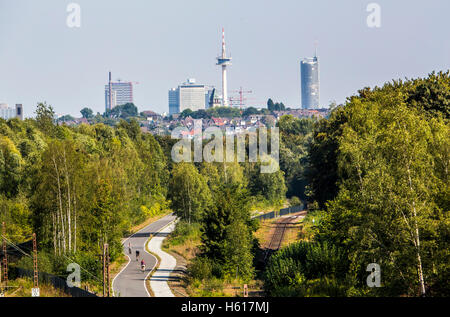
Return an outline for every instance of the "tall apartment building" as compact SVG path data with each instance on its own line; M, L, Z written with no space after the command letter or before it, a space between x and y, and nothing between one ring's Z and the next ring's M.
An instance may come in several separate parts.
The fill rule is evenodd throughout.
M122 81L112 82L111 79L111 73L110 78L109 84L105 85L105 110L107 111L112 109L117 106L126 104L127 103L134 103L133 98L133 82L120 82ZM110 90L111 92L111 99L110 96Z
M196 84L195 79L189 79L184 83L175 88L170 89L168 94L169 100L169 115L176 114L180 113L187 109L194 111L202 109L206 109L210 107L210 103L211 97L214 101L213 89L212 89L205 85L200 84Z
M18 118L23 121L23 108L22 104L16 104L14 108L5 103L0 103L0 118L2 118L6 120L14 118Z
M301 91L302 109L315 109L320 107L320 93L319 70L319 64L317 56L312 57L314 58L306 58L301 61Z

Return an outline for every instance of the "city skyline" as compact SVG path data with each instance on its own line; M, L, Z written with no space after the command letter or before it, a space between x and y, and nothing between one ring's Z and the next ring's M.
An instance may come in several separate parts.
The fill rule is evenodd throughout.
M140 81L140 86L135 88L135 104L142 110L152 110L160 113L167 112L167 90L187 78L196 78L200 82L220 88L220 71L214 62L214 56L219 56L219 36L223 25L227 33L228 52L233 58L233 68L229 75L229 92L242 86L252 90L254 99L247 106L264 106L268 98L282 102L289 107L301 108L299 60L314 53L314 42L318 40L321 59L321 106L326 106L333 101L340 103L363 87L381 85L390 80L425 76L432 71L447 70L450 64L450 44L445 40L449 22L444 16L450 7L448 1L434 1L425 5L419 1L377 1L382 9L382 28L369 28L366 24L368 1L352 3L282 1L283 5L262 1L229 1L225 4L213 1L206 3L198 0L158 2L134 1L130 4L117 1L77 1L81 7L81 28L70 28L65 25L67 2L56 3L44 0L37 3L28 0L17 3L0 0L0 88L0 102L24 105L25 117L32 116L37 102L44 101L52 105L57 113L79 116L79 109L90 107L96 112L104 112L104 97L105 74L109 71L129 81ZM170 19L173 6L180 12L175 20Z

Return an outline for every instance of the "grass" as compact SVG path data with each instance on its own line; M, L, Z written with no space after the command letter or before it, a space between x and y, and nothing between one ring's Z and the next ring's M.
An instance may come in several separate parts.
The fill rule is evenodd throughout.
M16 278L18 279L8 281L8 291L5 293L5 297L31 297L31 291L33 287L33 283L32 279L28 278ZM40 293L40 297L71 297L67 294L61 290L56 288L51 285L45 284L39 284Z
M201 237L200 228L199 224L190 224L180 221L182 222L177 223L175 230L163 241L162 249L167 252L172 252L177 254L181 256L188 262L195 258L199 253L199 247L201 243Z
M262 221L260 222L260 226L259 228L254 234L260 245L263 249L267 247L270 242L271 237L274 231L274 223L276 219L272 219L270 220Z
M251 215L255 216L272 212L273 211L278 211L281 209L286 208L290 206L290 204L288 200L285 201L280 204L275 205L267 203L264 199L259 200L255 199L256 200L252 203L251 210Z
M192 297L243 297L244 286L244 282L240 280L227 281L213 277L209 279L201 281L197 279L189 281L187 286L187 290L188 294ZM263 292L263 282L258 279L254 279L247 283L249 297L259 297Z

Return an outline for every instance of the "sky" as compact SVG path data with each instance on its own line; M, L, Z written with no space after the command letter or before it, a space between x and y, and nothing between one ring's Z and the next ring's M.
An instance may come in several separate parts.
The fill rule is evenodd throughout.
M448 70L450 66L449 17L450 1L446 0L313 0L163 0L0 0L0 101L11 105L23 103L25 117L33 117L37 102L45 101L53 106L56 113L81 117L79 111L84 107L90 107L96 112L104 113L104 87L108 79L108 72L112 70L113 78L136 82L133 96L139 111L152 110L159 113L168 112L168 90L193 77L200 83L221 87L221 71L215 62L221 48L221 28L225 28L228 51L234 60L228 71L229 96L238 96L233 92L241 87L254 92L248 95L247 106L264 106L269 98L293 108L299 108L301 102L299 62L302 58L313 56L316 42L320 64L321 104L326 106L333 102L342 103L361 88L379 86L394 79L425 77L432 71ZM66 23L68 15L67 6L74 2L81 6L81 28L69 28ZM380 28L370 28L367 24L367 5L374 2L380 5Z

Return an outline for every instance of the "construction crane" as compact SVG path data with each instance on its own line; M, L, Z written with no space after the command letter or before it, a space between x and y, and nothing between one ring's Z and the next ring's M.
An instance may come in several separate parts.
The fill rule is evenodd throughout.
M250 94L254 92L250 90L248 91L244 91L242 86L240 89L235 91L231 91L234 93L238 93L239 95L239 99L234 98L230 98L230 100L231 104L236 105L236 104L240 106L241 110L245 104L245 103L247 100L248 99L244 97L244 94Z
M125 81L120 78L118 78L117 81L119 83L123 82L126 83L130 83L134 85L135 84L140 84L139 82L131 81Z

